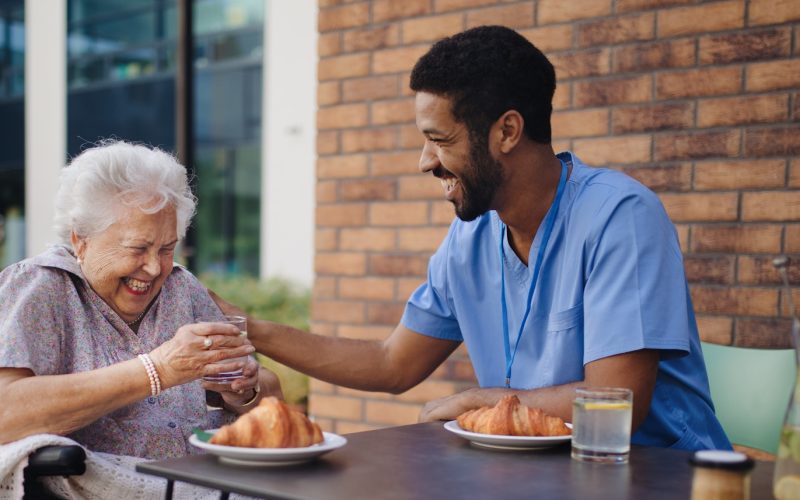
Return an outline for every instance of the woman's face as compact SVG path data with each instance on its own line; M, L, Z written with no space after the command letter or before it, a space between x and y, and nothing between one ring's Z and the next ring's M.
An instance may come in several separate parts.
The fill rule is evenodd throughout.
M81 267L84 275L93 290L126 322L134 321L157 295L172 269L174 249L178 241L175 208L168 207L155 214L147 214L136 208L125 207L119 220L101 233L87 238L80 238L73 233L72 242L76 254L82 261Z

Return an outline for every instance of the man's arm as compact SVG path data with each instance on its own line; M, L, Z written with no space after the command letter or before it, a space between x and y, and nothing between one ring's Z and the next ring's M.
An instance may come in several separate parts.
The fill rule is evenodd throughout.
M502 388L475 388L447 397L432 401L425 405L420 415L420 421L452 420L465 411L483 406L492 406L505 395L513 393L518 395L522 403L528 406L541 408L548 414L559 417L567 421L572 421L572 404L575 388L582 386L609 387L625 387L633 390L633 427L634 431L644 420L648 412L658 370L659 352L655 350L641 350L595 360L585 366L585 380L557 386L531 390L518 390Z

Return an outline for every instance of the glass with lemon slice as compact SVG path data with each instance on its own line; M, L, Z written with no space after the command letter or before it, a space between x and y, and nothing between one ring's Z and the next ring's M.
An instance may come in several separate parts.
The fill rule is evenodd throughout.
M627 463L629 454L632 413L632 391L624 388L577 388L573 404L572 458L583 461L615 463Z

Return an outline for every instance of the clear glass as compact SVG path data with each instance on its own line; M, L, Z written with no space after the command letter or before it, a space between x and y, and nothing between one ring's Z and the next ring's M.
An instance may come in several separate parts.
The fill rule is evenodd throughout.
M242 336L247 336L246 318L242 316L233 316L225 315L223 319L215 318L200 318L197 323L219 323L230 324L238 327ZM221 384L230 384L232 381L243 377L243 369L227 372L223 372L217 375L204 376L203 380L210 382ZM215 364L223 364L238 361L246 361L248 357L226 359Z
M795 345L796 360L798 368L798 374L786 413L780 437L778 452L774 470L773 493L778 500L800 499L800 391L800 355L797 345ZM793 333L793 339L797 339L800 334L800 323L795 318L792 325Z
M632 391L624 388L577 388L574 403L573 401L572 458L583 461L613 463L627 463L629 453L632 416Z

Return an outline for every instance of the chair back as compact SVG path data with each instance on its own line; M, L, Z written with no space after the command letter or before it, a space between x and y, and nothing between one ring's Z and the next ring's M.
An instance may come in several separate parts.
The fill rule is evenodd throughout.
M793 349L757 349L726 346L702 342L702 348L709 380L711 396L715 406L716 414L729 439L733 443L763 450L773 454L777 453L781 429L795 381L797 368Z

